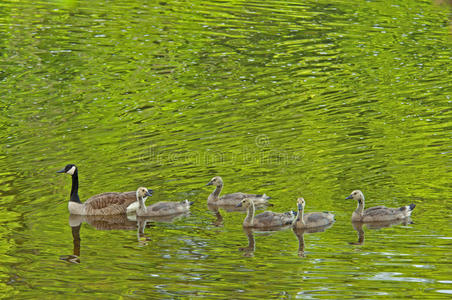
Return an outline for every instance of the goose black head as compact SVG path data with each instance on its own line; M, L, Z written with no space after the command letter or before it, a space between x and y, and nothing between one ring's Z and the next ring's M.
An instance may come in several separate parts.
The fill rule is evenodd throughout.
M75 175L73 174L76 173L77 169L76 165L72 164L67 164L64 168L56 172L59 173L66 173L71 175Z
M222 178L220 176L216 176L214 177L206 184L207 186L212 185L219 186L223 184Z

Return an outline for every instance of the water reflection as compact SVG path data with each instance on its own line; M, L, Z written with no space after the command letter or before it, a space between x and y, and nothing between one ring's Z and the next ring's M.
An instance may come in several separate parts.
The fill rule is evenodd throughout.
M358 241L356 242L351 242L348 244L355 245L362 245L364 244L365 234L363 228L364 225L366 225L368 229L379 229L401 224L404 225L412 224L413 223L411 217L408 217L408 218L396 220L380 222L373 222L369 223L359 222L352 222L352 224L353 228L357 231L358 235Z
M134 230L136 227L136 221L132 220L129 220L125 213L120 215L115 215L101 216L103 215L96 216L92 216L70 215L69 218L69 225L72 227L81 225L82 223L86 223L98 230Z
M333 226L334 223L331 223L324 226L320 226L312 228L293 228L293 231L299 242L298 252L298 256L301 257L305 257L305 253L304 251L305 247L304 234L306 233L310 234L311 233L323 232L329 228Z
M181 218L189 216L191 214L188 212L182 212L184 213L170 215L166 216L160 216L148 217L138 216L136 217L137 227L137 237L138 243L142 246L148 245L148 241L150 241L151 237L146 235L144 231L146 227L155 226L154 222L161 223L171 223ZM148 226L148 223L152 223L150 224Z
M216 218L213 222L212 225L219 227L224 225L224 221L223 217L220 212L219 207L216 205L208 204L208 209L214 214Z
M60 260L64 260L70 263L76 263L76 264L80 263L80 243L81 239L80 238L80 234L81 224L80 224L76 226L71 226L73 239L73 254L69 255L64 255L60 256Z
M61 255L59 259L67 261L71 263L80 263L80 252L81 244L80 231L83 223L86 223L98 230L134 230L137 226L137 221L129 220L126 215L97 216L92 216L70 215L69 218L69 226L71 227L73 240L73 254L69 255Z
M260 229L262 228L257 229L248 227L243 227L243 230L248 240L248 245L245 247L238 247L239 251L243 251L243 256L250 257L254 256L255 246L255 242L254 233L257 232L263 233L267 235L268 235L274 232L279 231L285 230L291 227L293 225L287 225L289 226L271 228L265 229Z

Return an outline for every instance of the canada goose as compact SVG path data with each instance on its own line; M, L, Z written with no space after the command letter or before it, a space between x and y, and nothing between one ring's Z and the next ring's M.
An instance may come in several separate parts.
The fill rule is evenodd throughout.
M187 200L183 200L179 202L172 202L164 201L156 203L146 207L144 203L144 199L147 194L147 189L143 187L139 187L137 191L136 195L139 202L139 206L136 212L136 216L165 216L185 213L189 211L191 206L194 203Z
M57 171L57 173L66 173L72 176L72 185L69 203L68 204L68 209L71 214L82 215L114 215L126 213L126 208L137 199L136 192L125 192L121 193L113 192L104 193L90 197L82 204L78 195L78 172L77 167L73 164L68 164L61 170ZM148 196L152 196L152 190L149 190Z
M334 222L334 214L327 212L315 212L304 214L305 201L304 198L298 198L297 200L298 212L296 220L294 223L294 228L310 228L324 226Z
M412 211L416 205L412 204L398 208L388 208L384 206L377 206L369 208L364 210L365 201L363 193L359 190L355 190L345 199L354 199L358 201L358 205L356 209L352 215L352 221L371 222L375 222L388 221L406 218L410 216Z
M243 223L244 227L264 228L275 227L280 227L290 225L292 225L296 215L294 212L277 213L270 211L266 211L255 216L255 208L253 200L249 198L244 198L236 207L245 207L247 210L247 215Z
M219 176L215 176L206 184L207 186L212 185L216 186L216 188L209 196L207 200L208 204L213 204L221 206L237 206L243 199L248 198L253 200L255 205L268 204L270 197L265 194L261 195L251 194L247 194L239 192L230 194L227 194L220 197L219 196L223 187L223 179Z

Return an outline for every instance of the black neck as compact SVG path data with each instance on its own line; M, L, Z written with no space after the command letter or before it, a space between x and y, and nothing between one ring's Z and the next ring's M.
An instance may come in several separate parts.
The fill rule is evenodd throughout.
M72 185L70 197L70 201L81 203L81 202L78 195L78 172L76 169L74 173L72 176Z

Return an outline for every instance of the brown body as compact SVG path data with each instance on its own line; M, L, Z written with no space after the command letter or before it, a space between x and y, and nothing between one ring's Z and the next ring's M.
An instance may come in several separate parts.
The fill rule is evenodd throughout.
M70 201L68 206L70 214L83 215L111 215L124 214L126 210L129 205L136 201L136 192L125 192L121 193L109 192L93 196L87 200L83 203L78 203Z

